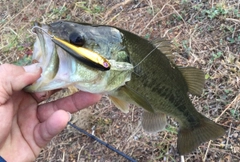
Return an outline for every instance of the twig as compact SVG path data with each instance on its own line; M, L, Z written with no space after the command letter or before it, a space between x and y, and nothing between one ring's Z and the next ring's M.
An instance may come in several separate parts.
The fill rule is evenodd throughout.
M3 25L0 27L0 31L1 30L10 22L18 16L25 10L28 8L29 8L29 7L32 3L33 2L35 1L33 0L30 2L30 3L19 12L17 12L19 13L14 16Z
M204 157L203 162L205 162L207 157L207 154L209 150L212 140L210 140L208 144L206 152Z
M169 6L175 11L177 15L181 18L185 25L186 25L186 23L184 19L183 18L179 13L172 5L167 5Z
M118 8L120 6L124 6L131 2L133 0L126 0L126 1L116 4L116 5L109 9L105 15L105 19L107 19L110 13L111 14L112 13L114 9Z
M108 25L109 24L121 14L121 12L119 12L119 13L113 16L109 21L105 22L105 19L103 24L107 24Z
M153 13L154 16L154 9L152 0L148 0L148 3Z
M45 13L48 13L50 6L52 2L52 0L51 0L48 5L45 11Z
M156 16L155 14L154 16L148 23L144 28L140 34L141 36L142 34L148 27L152 22L154 19L155 21L155 17L156 18L158 14L162 12L166 5L168 5L169 2L168 2L161 8L160 12L159 10L157 14L156 12Z
M141 128L141 126L140 128L141 122L138 122L138 125L132 133L131 136L125 141L128 141L136 135L138 131L139 132Z
M185 162L184 156L182 154L181 157L181 162Z
M85 146L86 145L83 145L80 150L78 154L77 162L78 161L80 161L81 153L83 149Z
M237 101L240 100L240 94L238 95L234 98L234 99L227 107L214 121L217 122L222 115ZM208 147L205 153L205 155L203 161L205 161L207 157L207 154L209 150L209 148L211 144L212 140L210 140L208 144Z
M232 21L238 23L240 23L240 20L235 19L231 18L226 18L227 21Z
M231 122L230 126L227 139L225 146L225 149L227 149L229 140L230 133L231 133L232 124Z
M163 37L166 37L166 34L171 30L176 29L174 28L179 28L184 24L180 24L182 25L175 26L167 30L163 35Z
M237 100L240 100L240 93L239 95L234 98L234 99L227 107L214 121L217 122L222 115L234 104Z
M62 161L65 161L65 156L66 152L67 151L63 150L63 154Z

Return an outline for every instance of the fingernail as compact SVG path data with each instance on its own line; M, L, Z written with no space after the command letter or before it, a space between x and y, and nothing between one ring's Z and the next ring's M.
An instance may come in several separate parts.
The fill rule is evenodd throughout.
M34 63L36 64L32 64L27 66L22 67L24 68L26 72L31 73L38 72L40 69L40 65L39 67L38 63Z
M70 122L72 118L72 114L68 112L69 116L69 120Z

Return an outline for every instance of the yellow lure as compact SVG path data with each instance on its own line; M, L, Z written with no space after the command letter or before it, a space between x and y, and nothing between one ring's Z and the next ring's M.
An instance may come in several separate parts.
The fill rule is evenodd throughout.
M52 36L52 41L56 44L62 48L75 58L80 61L94 68L98 68L100 70L104 70L102 71L109 70L111 66L108 60L97 53L95 52L82 47L75 46L68 42L56 37L57 36Z

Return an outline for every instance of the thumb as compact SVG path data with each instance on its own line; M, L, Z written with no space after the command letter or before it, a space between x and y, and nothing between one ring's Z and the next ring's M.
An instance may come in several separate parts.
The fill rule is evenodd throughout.
M41 71L40 67L37 66L37 64L33 64L28 66L23 67L10 64L4 64L0 66L0 105L4 104L7 101L14 91L19 91L23 89L23 88L37 80L40 77Z

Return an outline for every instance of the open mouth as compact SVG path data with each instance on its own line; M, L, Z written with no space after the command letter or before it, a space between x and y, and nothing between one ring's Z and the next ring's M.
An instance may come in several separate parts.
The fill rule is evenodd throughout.
M42 69L42 73L40 78L34 84L27 88L27 90L34 91L47 91L67 87L77 82L90 82L94 81L97 77L97 75L91 75L86 78L81 77L82 74L81 71L86 71L86 65L76 60L63 49L54 43L52 39L51 35L47 34L49 27L45 25L40 28L35 28L34 31L36 34L36 41L34 47L32 59L34 62L38 62ZM75 75L77 70L79 75ZM81 68L78 70L76 69Z

